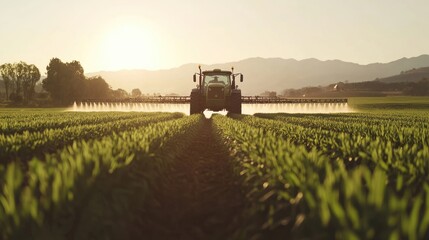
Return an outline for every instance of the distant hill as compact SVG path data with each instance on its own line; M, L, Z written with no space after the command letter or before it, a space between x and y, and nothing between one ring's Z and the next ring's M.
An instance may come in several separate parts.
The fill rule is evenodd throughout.
M429 67L426 67L422 68L412 69L410 70L401 72L400 74L384 78L377 79L378 81L388 83L409 82L417 82L423 79L429 79Z
M201 65L204 70L216 68L229 69L234 66L237 72L243 73L245 77L244 82L239 84L242 90L244 95L252 95L259 94L267 90L280 92L285 89L313 86L326 85L337 82L350 82L367 81L379 78L384 78L395 75L413 68L429 67L429 55L421 55L421 56L409 58L402 58L392 62L386 63L376 63L364 65L336 60L331 60L323 61L316 59L306 59L302 60L275 58L251 58L235 62L207 65ZM142 70L105 71L86 74L89 76L100 75L115 89L120 88L130 91L134 88L140 88L143 93L158 93L162 94L175 93L183 95L188 95L195 84L192 80L192 75L198 71L197 64L187 64L176 68L154 71Z
M401 96L399 95L425 96L429 96L429 67L424 68L413 69L406 71L402 71L400 74L384 78L378 78L372 81L350 82L346 83L342 82L338 82L325 86L318 86L306 87L298 89L287 89L279 93L288 97L301 97L305 96L310 97L344 97L375 96Z

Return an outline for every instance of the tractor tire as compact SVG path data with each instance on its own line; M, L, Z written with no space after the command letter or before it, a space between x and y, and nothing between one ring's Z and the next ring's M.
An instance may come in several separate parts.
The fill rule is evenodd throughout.
M195 114L199 114L203 112L203 108L201 98L201 94L200 94L198 89L193 89L191 93L190 106L190 115Z
M241 114L242 112L241 92L241 90L232 90L231 96L230 99L230 103L229 110L228 108L229 113L236 114Z

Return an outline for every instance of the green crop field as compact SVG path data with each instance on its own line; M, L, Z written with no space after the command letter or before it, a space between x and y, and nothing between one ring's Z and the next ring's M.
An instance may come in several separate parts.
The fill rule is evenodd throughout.
M209 120L200 115L187 116L177 113L97 112L65 112L60 109L0 109L0 239L336 239L429 239L429 98L354 98L349 102L357 111L353 113L323 114L266 114L221 116L216 114Z
M402 112L419 111L427 111L429 108L429 97L411 97L398 96L394 97L369 97L349 98L349 105L361 111L396 111L401 110Z

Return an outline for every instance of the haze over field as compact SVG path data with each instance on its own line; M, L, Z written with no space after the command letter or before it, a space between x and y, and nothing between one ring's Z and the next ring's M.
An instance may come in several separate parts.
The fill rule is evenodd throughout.
M30 1L19 0L2 2L2 12L0 16L0 31L3 35L0 39L0 63L23 61L34 64L44 73L46 66L51 58L57 57L66 62L74 60L80 61L86 72L111 71L125 69L146 69L150 70L176 68L187 63L211 64L232 62L253 57L295 59L317 58L322 60L339 59L364 65L375 62L388 62L405 57L413 57L429 53L429 29L427 25L427 11L429 4L427 0L403 1L382 0L378 1L349 1L333 0L327 1L273 0L267 1L245 0L229 1L225 0L213 1L199 1L195 0L179 1L168 0L162 1L134 0L54 1L48 0ZM248 69L236 69L244 72Z

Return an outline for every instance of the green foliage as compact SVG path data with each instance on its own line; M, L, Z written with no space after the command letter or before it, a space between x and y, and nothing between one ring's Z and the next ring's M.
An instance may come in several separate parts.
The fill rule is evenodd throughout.
M59 129L52 129L48 128L41 131L30 132L24 131L21 133L10 134L6 135L0 134L0 158L4 162L17 158L23 160L27 160L31 157L39 154L51 152L73 142L76 139L83 139L98 138L114 132L119 132L128 129L132 129L146 124L178 118L184 116L181 114L159 113L152 114L148 113L146 114L141 114L135 118L105 122L101 124L96 121L91 124L77 125L69 125Z
M246 189L248 204L245 212L247 221L244 230L250 237L276 239L292 236L297 238L350 239L425 239L429 235L427 222L429 211L424 203L428 202L429 148L428 114L398 114L380 115L367 113L365 114L302 115L286 114L262 114L256 115L265 119L249 116L234 116L237 120L216 116L214 122L219 133L235 154L237 160L236 167L242 176L243 185Z
M85 86L83 86L85 90L85 96L86 98L97 99L107 99L111 97L111 90L109 86L104 79L100 76L89 77L85 82Z
M15 101L19 101L23 99L27 102L33 98L35 89L36 82L39 81L41 76L39 70L36 66L32 64L30 65L26 63L21 61L22 62L12 64L8 63L0 66L0 74L2 77L4 82L6 94L6 100L10 100Z
M0 66L0 74L2 77L5 88L6 98L6 100L9 100L9 97L10 91L13 86L15 78L13 69L13 65L9 63L7 63Z
M304 239L428 239L429 232L429 113L421 111L403 113L297 114L259 114L255 116L235 115L231 117L214 116L212 120L219 140L229 147L235 171L239 175L246 198L242 227L236 234L237 238L252 239L283 239L288 237ZM152 191L158 187L173 158L160 156L174 156L179 148L188 142L190 136L196 135L203 119L197 115L185 117L181 114L161 113L92 113L42 112L8 112L0 116L0 239L49 239L86 239L90 238L111 239L127 238L127 225L135 215L144 213L145 204L152 196ZM143 207L143 212L136 212L136 205Z
M2 239L26 239L31 238L50 239L87 239L90 233L98 229L99 238L105 239L105 234L114 232L111 223L117 220L114 216L128 217L135 214L127 203L137 196L141 200L150 196L150 186L168 164L162 161L153 161L154 155L161 152L163 148L179 139L185 139L201 120L201 116L194 116L183 118L183 114L161 113L152 113L144 114L130 113L118 114L116 121L108 121L101 113L99 119L94 112L80 122L75 118L77 125L73 127L43 130L31 132L13 133L4 136L10 138L2 143L7 144L17 140L23 134L22 140L11 145L10 151L20 152L28 146L33 149L26 154L36 157L29 159L23 155L0 168L0 226ZM57 150L48 153L40 148L54 145ZM67 113L55 113L52 118L69 115ZM139 182L133 182L137 174L141 175L142 169L144 176L139 178ZM94 123L86 128L83 124L91 121ZM14 120L14 116L10 117L2 116L10 121ZM11 156L11 152L3 156ZM48 119L47 126L51 126ZM123 179L128 179L124 184Z
M53 100L61 104L70 104L74 101L79 100L83 97L84 91L81 91L84 87L85 82L84 69L78 61L73 61L69 63L64 63L58 58L51 59L49 64L46 68L47 72L47 78L42 81L43 89L50 93Z
M79 61L75 61L64 63L59 58L52 58L47 68L47 78L42 81L43 89L48 92L55 103L66 106L71 105L74 101L78 101L84 99L107 99L111 97L112 91L104 79L100 76L96 76L88 78L84 77L84 70Z
M387 111L392 112L399 113L398 110L402 110L402 111L407 113L411 111L428 111L429 107L429 97L421 97L400 96L396 97L361 97L349 98L348 104L354 109L357 109L361 111L381 111L378 113L384 113Z
M121 120L138 118L138 117L151 115L147 114L134 112L118 112L114 114L107 112L68 112L56 113L51 111L41 112L27 112L24 114L18 111L11 111L6 114L0 115L0 134L6 135L22 133L25 131L31 132L40 131L47 129L53 129L64 128L70 126L92 125L107 122L112 122Z

